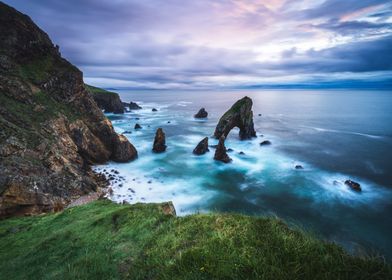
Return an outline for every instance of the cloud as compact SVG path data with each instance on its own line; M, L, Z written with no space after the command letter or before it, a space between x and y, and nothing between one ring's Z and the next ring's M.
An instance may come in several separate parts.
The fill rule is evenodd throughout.
M330 48L325 49L318 51L310 50L303 54L298 54L283 62L276 63L264 66L273 69L286 69L292 71L311 73L351 72L355 73L360 72L385 71L392 71L392 54L390 46L392 45L392 35L373 40L349 43Z
M279 0L219 0L215 1L205 0L192 1L172 0L114 0L110 1L98 0L7 0L6 2L32 17L35 22L48 33L55 43L60 45L62 55L82 69L87 81L106 87L121 86L148 88L182 88L232 86L255 83L305 80L315 75L336 78L335 74L341 76L355 76L359 79L367 79L370 73L384 77L385 71L392 71L390 63L391 59L391 12L392 6L388 0L299 0L295 1Z

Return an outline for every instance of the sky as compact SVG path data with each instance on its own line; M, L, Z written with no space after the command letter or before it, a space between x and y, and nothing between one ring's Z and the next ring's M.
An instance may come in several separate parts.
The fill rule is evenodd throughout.
M292 85L363 85L370 84L382 87L388 85L392 87L392 1L388 0L138 0L8 0L3 1L31 17L51 38L58 45L63 56L82 70L87 83L106 88L177 89L231 88Z

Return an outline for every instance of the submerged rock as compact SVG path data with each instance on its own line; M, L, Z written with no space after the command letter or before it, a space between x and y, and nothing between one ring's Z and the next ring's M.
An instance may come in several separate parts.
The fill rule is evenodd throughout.
M141 129L143 128L139 125L141 124L136 123L134 127L134 129Z
M302 165L297 165L296 164L295 169L299 170L304 169Z
M204 139L200 141L193 151L194 154L198 155L202 155L209 151L208 146L208 137L205 137Z
M266 141L262 141L260 144L260 146L262 146L271 145L272 143L268 140L264 140Z
M229 133L234 127L238 127L240 130L239 135L241 140L248 139L256 137L256 133L254 129L252 106L252 99L248 97L244 97L236 102L220 119L217 125L214 133L214 137L218 139L222 136L226 137Z
M204 109L206 108L201 108L198 112L198 113L194 115L194 118L207 118L208 114L208 112Z
M350 180L346 180L345 183L345 185L349 186L352 190L359 192L363 191L362 190L360 184L354 181Z
M224 143L225 139L226 138L222 135L219 139L219 142L216 149L214 157L214 160L217 160L222 162L227 163L231 162L233 160L227 155L226 150L226 148Z
M153 152L157 153L161 153L165 151L167 147L165 143L165 133L164 133L162 128L158 128L156 132L156 133L153 145Z

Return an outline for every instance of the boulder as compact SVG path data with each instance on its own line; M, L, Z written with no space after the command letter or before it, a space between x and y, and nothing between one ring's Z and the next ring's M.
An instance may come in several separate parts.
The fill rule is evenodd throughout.
M165 143L165 133L164 133L162 128L158 128L156 132L156 133L153 145L153 152L158 153L160 153L165 152L165 151L167 147Z
M152 108L152 112L157 112L158 110L156 108Z
M261 142L260 145L261 146L271 145L272 144L269 140L265 140Z
M218 139L222 136L226 137L229 133L234 127L238 127L240 129L239 136L241 140L248 139L256 137L256 133L254 129L253 117L252 106L253 103L250 97L244 97L236 102L220 119L217 125L214 133L214 137Z
M225 139L226 138L222 135L219 139L219 142L216 149L214 157L214 160L220 161L226 163L228 163L232 161L232 159L228 156L226 152L226 148L224 143Z
M359 192L363 191L362 190L360 184L354 181L350 180L346 180L345 183L345 185L349 186L352 190Z
M208 146L208 137L205 137L204 139L200 141L193 151L194 154L198 155L202 155L209 151Z
M168 202L161 203L160 207L163 214L170 216L176 216L176 211L174 206L172 202L170 201Z
M208 114L208 112L204 109L206 108L201 108L198 112L198 113L194 115L194 118L207 118Z
M296 164L295 169L299 170L303 169L303 166L301 165L297 165Z
M136 123L134 127L134 129L141 129L142 127L141 128L140 124Z

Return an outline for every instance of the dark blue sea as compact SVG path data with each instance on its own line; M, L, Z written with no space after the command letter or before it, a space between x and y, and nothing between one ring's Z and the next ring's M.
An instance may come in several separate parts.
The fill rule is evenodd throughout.
M136 101L144 108L121 115L108 114L118 132L125 134L138 150L140 156L136 161L124 164L112 163L96 167L97 171L116 169L125 180L113 184L114 193L111 198L119 202L125 200L131 203L173 201L179 215L213 211L236 212L253 215L277 216L292 226L313 233L321 238L341 244L349 251L356 254L384 255L392 260L392 92L385 91L315 90L239 90L235 91L118 91L123 101ZM212 135L220 116L237 100L245 96L252 97L255 126L258 137L248 141L239 141L237 129L233 129L226 141L226 147L234 150L228 154L234 160L228 165L213 160L214 149L202 156L194 156L191 151L203 137ZM155 132L161 126L166 134L167 152L162 154L154 154L151 150ZM362 193L355 192L343 183L349 178L361 184ZM197 120L192 117L203 106L209 113L207 120ZM270 146L259 146L264 139L273 142ZM136 122L142 126L141 130L133 129ZM216 139L210 138L210 146L217 143ZM303 170L296 170L295 165L303 165ZM246 155L239 155L240 150Z

